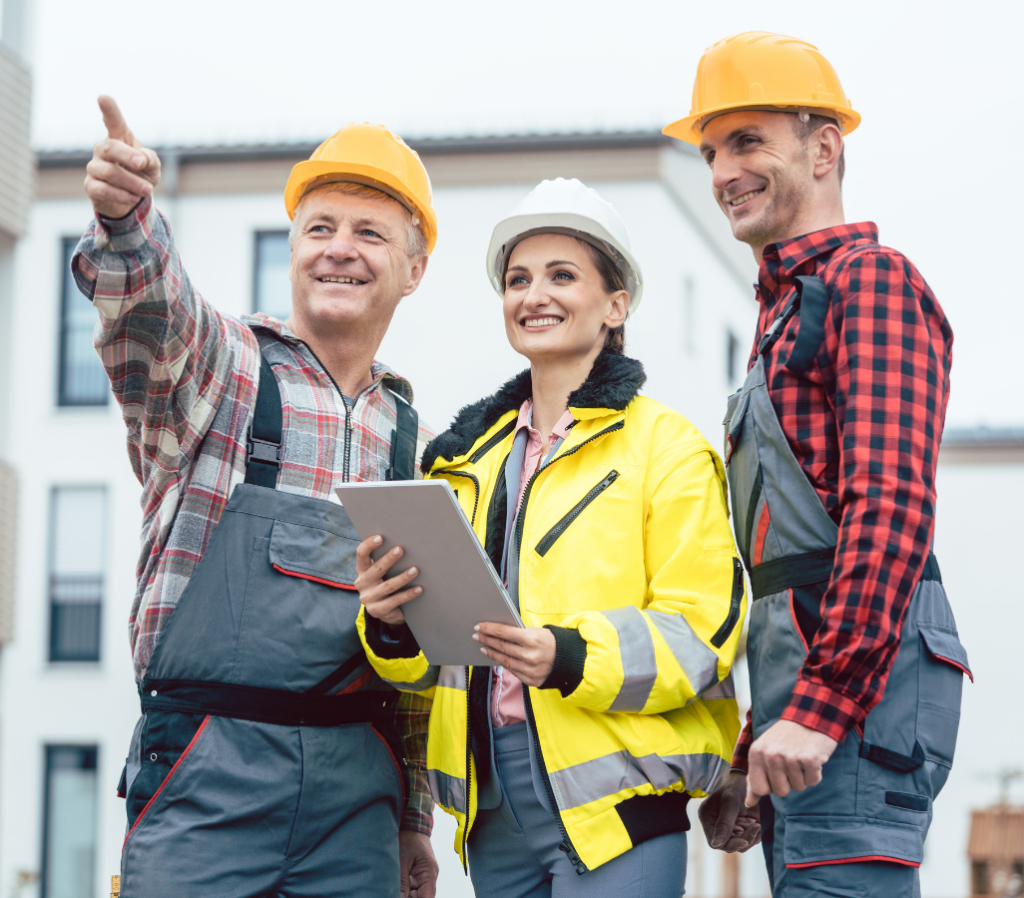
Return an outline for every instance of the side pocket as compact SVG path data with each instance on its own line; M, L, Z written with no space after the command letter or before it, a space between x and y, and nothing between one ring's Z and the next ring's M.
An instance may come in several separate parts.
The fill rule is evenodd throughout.
M402 745L402 739L397 729L392 721L385 719L371 725L374 733L382 742L394 765L401 784L401 806L399 812L400 818L408 802L411 789L408 768L408 763Z
M129 831L125 841L131 836L184 759L196 743L209 720L208 716L170 712L149 711L142 738L141 767L127 791L127 808Z
M964 673L971 677L967 655L955 633L923 624L919 628L924 650L919 673L918 737L927 758L947 767L952 765L958 730Z

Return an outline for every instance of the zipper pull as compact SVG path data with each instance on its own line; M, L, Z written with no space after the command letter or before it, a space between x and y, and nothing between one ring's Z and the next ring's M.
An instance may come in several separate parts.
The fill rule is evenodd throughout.
M598 486L603 490L609 486L618 478L619 474L616 470L612 470Z
M576 870L577 874L581 875L586 872L586 868L582 861L574 849L565 840L558 844L558 849L566 854L568 859L572 864Z

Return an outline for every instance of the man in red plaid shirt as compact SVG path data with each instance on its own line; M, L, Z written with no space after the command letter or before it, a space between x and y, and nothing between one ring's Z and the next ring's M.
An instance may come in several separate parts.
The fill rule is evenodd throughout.
M919 894L918 872L934 800L952 766L963 674L969 670L931 548L934 526L935 470L949 390L952 332L938 301L914 266L902 254L880 245L874 223L846 224L842 205L843 137L860 123L830 65L812 45L784 36L754 32L727 38L708 49L700 63L690 116L665 128L666 133L697 145L712 173L714 194L738 239L750 245L759 264L758 323L746 384L730 399L726 420L726 453L737 541L751 578L753 601L748 648L753 705L735 753L733 770L700 808L711 847L743 852L762 839L774 896Z

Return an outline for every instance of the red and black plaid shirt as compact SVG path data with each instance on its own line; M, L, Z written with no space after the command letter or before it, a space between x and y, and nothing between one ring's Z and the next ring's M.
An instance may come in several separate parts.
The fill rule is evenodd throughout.
M796 338L799 316L792 317L765 359L766 380L775 411L797 460L840 530L833 573L821 602L822 621L783 717L841 740L881 700L911 596L920 578L932 543L935 496L934 476L949 390L953 333L940 306L918 270L900 253L877 244L877 227L870 222L830 228L767 247L759 272L759 320L749 367L755 364L758 343L793 291L795 275L815 275L827 281L831 300L816 364L801 376L784 368ZM751 737L749 718L736 750L734 765L745 770Z

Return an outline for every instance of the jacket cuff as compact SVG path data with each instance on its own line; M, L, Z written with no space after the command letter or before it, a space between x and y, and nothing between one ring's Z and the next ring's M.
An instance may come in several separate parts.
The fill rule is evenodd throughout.
M382 659L416 658L420 653L419 645L408 626L404 623L396 627L384 625L382 621L367 614L365 618L365 636L369 646L376 656Z
M104 216L97 212L95 216L99 226L111 236L119 236L129 232L143 223L149 213L152 206L152 195L144 198L124 216L117 218L111 218Z
M865 711L848 696L828 686L800 678L797 682L788 705L781 715L781 719L792 721L824 734L838 742L842 741L849 732L867 716Z
M546 625L545 628L552 632L556 641L556 653L552 671L540 688L544 689L557 688L565 699L582 683L587 653L587 643L577 629Z

